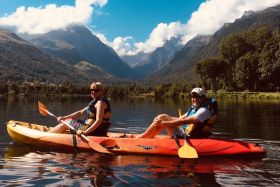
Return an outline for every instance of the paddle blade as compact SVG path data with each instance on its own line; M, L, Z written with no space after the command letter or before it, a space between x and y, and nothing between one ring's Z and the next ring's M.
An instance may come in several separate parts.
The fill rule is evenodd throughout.
M104 147L97 143L92 141L88 141L88 145L94 150L101 153L112 154L113 154L113 153L109 151Z
M42 103L39 101L38 102L39 113L45 116L49 115L48 114L48 111L46 106Z
M178 154L180 158L198 158L198 155L196 150L188 144L186 142L185 145L180 148L179 147Z
M178 110L179 117L182 116L182 112L180 108Z

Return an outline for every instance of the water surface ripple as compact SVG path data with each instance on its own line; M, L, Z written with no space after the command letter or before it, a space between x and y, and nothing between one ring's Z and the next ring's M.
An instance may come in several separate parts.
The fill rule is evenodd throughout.
M219 100L220 111L217 125L214 130L213 137L236 139L255 143L264 147L267 152L266 156L260 157L203 157L196 160L181 159L177 157L137 155L118 155L112 156L96 153L76 153L54 152L50 150L43 150L30 146L15 143L8 137L5 124L10 119L25 121L53 126L57 122L50 117L39 116L37 105L37 98L0 98L0 116L2 128L0 128L0 186L280 186L280 175L278 171L280 166L280 151L279 118L280 106L278 101L227 101ZM140 133L146 128L156 115L164 112L176 116L178 107L186 110L189 101L175 101L169 100L159 101L148 99L127 98L120 100L112 99L113 114L111 131L118 132ZM88 102L90 98L41 98L49 107L52 112L59 115L63 115L82 108Z

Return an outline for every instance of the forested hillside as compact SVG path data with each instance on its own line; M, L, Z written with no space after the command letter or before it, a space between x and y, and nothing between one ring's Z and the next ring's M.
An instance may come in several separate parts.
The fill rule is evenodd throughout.
M235 90L241 91L245 90L254 91L272 91L279 90L280 82L279 75L280 77L280 33L277 29L272 31L264 27L252 29L225 37L219 44L218 55L213 58L209 58L202 60L197 64L196 69L202 80L203 84L216 90L218 89Z

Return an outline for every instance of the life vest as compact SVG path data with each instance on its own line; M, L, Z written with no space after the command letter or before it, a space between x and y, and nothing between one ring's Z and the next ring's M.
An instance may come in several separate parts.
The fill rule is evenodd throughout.
M109 100L105 97L101 97L91 101L88 106L86 113L86 117L84 121L85 125L87 125L88 126L93 124L96 120L96 116L97 110L96 112L95 104L100 100L106 103L107 104L107 108L105 109L103 117L102 122L109 122L111 114L111 108Z
M211 113L211 117L203 122L194 124L187 124L182 126L186 134L190 134L192 130L198 126L203 130L206 131L210 131L213 127L216 122L216 117L218 109L218 105L216 99L212 98L208 100L209 101L202 105L197 107L192 106L187 112L186 115L189 116L194 115L200 108L204 108L208 109Z

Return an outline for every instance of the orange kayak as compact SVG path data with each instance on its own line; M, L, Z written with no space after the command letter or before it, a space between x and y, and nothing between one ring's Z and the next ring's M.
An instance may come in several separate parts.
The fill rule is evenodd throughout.
M86 141L79 137L71 134L49 133L49 127L30 123L10 120L7 124L7 129L8 133L13 140L17 142L33 145L38 147L70 151L74 148L83 151L93 151ZM103 137L87 136L90 140L105 147L110 151L117 154L140 154L163 155L169 155L178 156L178 146L174 140L162 135L158 136L154 139L134 138L135 134L109 133L107 137ZM255 144L236 140L216 139L208 138L210 139L190 139L191 144L196 150L199 156L206 156L252 154L264 154L265 150L261 147ZM183 145L185 141L180 140L181 145Z

